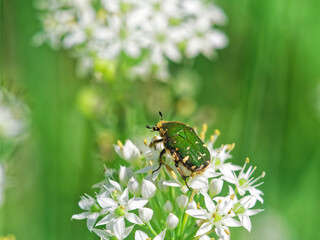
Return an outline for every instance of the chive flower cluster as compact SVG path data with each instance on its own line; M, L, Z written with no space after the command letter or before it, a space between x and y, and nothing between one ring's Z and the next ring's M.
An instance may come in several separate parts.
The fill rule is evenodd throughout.
M264 211L255 207L258 202L260 206L263 202L263 192L257 188L263 183L259 180L265 176L264 171L259 177L253 177L256 167L251 166L247 157L242 167L230 162L231 152L235 146L234 144L226 144L216 148L214 145L220 133L217 129L207 142L205 138L206 128L205 124L199 136L205 141L211 156L211 161L209 166L202 174L186 179L191 190L189 190L174 166L171 155L165 155L165 165L157 172L159 154L163 148L162 144L150 148L147 140L139 141L135 145L131 140L126 140L124 145L119 140L114 147L118 155L127 162L126 166L120 166L119 170L105 168L105 179L93 186L97 190L94 197L85 194L80 200L79 205L83 212L72 216L73 219L86 219L88 229L96 234L102 239L134 239L138 240L155 239L195 239L208 240L214 238L225 240L231 239L230 227L243 227L251 232L251 221L250 217ZM160 137L155 136L153 140Z
M33 40L37 45L47 41L55 49L62 48L71 50L72 55L79 59L80 69L90 71L97 71L112 72L115 68L124 67L127 63L128 77L148 78L152 76L162 81L169 77L168 60L178 63L182 62L183 58L192 59L201 54L209 58L214 57L217 49L224 48L227 44L227 38L224 33L217 28L226 22L226 17L223 11L212 2L201 0L73 0L69 1L63 0L40 1L38 7L42 13L41 20L43 27L43 31L35 35ZM124 59L131 59L128 64ZM102 65L104 69L100 69Z

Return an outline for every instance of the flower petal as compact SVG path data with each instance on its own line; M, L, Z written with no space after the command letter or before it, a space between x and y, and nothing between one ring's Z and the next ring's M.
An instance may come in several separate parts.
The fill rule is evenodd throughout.
M130 211L136 209L141 208L145 206L147 204L148 200L140 198L133 198L129 200L128 203L128 211Z
M211 198L210 197L207 193L202 193L204 197L205 203L208 210L208 212L212 213L213 212L215 211L215 205Z
M166 229L163 231L152 240L164 240L165 235L166 233Z
M147 240L149 237L147 234L142 231L138 230L135 232L135 240Z
M207 211L203 209L190 209L186 211L187 214L195 218L206 219L207 219L206 214L207 216Z
M208 232L213 228L213 226L210 222L207 222L203 223L197 232L195 236L195 237L203 235Z
M141 220L136 214L132 213L127 213L127 215L125 217L128 221L132 223L137 224L143 225L144 224Z

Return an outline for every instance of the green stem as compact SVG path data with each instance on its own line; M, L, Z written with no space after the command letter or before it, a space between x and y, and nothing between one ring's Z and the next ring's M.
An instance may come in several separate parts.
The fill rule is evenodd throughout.
M149 229L154 235L155 236L157 236L158 235L151 225L149 221L147 224L147 225Z
M181 237L181 236L184 231L188 218L189 215L186 213L185 212L183 220L182 225L179 232L179 237ZM189 201L189 203L193 200L195 193L194 189L193 192L191 194Z

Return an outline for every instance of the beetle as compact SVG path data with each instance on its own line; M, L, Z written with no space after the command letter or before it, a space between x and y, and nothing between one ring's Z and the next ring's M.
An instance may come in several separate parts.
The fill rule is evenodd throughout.
M163 120L162 112L159 112L161 119L157 124L153 127L146 125L146 128L159 132L161 139L156 139L152 141L149 145L149 147L152 147L159 143L163 143L164 147L159 156L159 166L153 173L159 170L164 163L163 159L164 153L169 153L172 157L174 161L175 166L189 189L190 189L186 181L186 177L194 176L200 174L208 167L211 158L210 153L206 146L202 140L196 133L194 129L184 123L176 121L167 121Z

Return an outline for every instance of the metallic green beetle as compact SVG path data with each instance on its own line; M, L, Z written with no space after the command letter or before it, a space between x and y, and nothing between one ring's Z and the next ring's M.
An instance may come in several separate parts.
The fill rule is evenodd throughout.
M211 158L210 153L204 143L201 139L196 133L193 128L181 122L173 121L164 121L161 112L159 112L161 119L154 127L150 127L146 124L146 128L151 129L154 131L159 131L161 138L156 140L152 141L149 146L152 147L159 143L163 143L164 147L160 154L159 159L159 167L154 172L160 169L164 162L162 158L166 152L170 154L173 158L176 167L187 186L190 189L186 181L186 177L193 176L201 173L208 167Z

